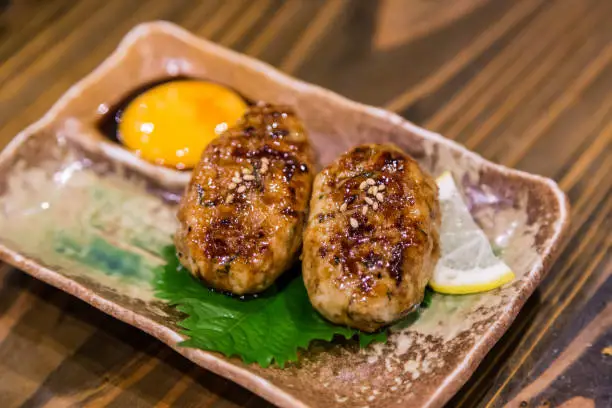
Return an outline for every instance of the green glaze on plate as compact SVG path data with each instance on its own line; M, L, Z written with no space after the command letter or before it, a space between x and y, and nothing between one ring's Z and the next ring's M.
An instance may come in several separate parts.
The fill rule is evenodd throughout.
M93 161L73 146L60 140L46 140L51 156L37 161L35 168L25 161L20 161L14 164L16 171L11 171L7 176L4 192L0 197L0 207L4 209L0 214L0 242L5 242L18 249L22 253L41 259L46 263L62 270L69 276L85 276L91 280L104 285L124 285L130 295L145 300L154 299L151 283L154 276L154 269L164 262L160 255L163 248L170 244L175 225L174 207L164 203L161 198L146 192L146 182L127 178L118 168L111 172L106 164Z

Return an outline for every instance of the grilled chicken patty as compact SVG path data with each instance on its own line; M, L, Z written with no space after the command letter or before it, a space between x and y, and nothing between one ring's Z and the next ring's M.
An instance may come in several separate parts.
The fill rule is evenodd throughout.
M294 262L301 244L312 184L313 153L302 125L290 109L281 106L259 105L251 108L237 125L207 146L182 199L178 214L180 224L175 237L175 243L180 261L190 272L211 287L236 294L256 293L264 290Z
M316 176L310 206L310 214L304 237L303 264L303 277L312 305L330 321L371 332L404 316L422 301L425 289L439 256L439 238L440 214L436 184L432 177L421 170L415 161L395 146L370 144L357 147L342 156Z

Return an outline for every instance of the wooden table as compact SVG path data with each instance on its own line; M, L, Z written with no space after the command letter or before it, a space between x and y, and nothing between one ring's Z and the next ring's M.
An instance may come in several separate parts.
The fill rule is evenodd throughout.
M19 130L42 115L67 88L101 62L130 28L142 21L161 19L174 21L200 35L266 61L293 75L332 89L351 98L397 111L412 121L450 137L494 161L556 179L570 197L573 221L564 252L510 329L451 403L452 407L513 405L529 400L529 406L612 407L612 261L610 255L612 160L612 2L608 0L315 0L179 0L139 1L3 0L0 19L0 147L7 143ZM267 406L266 402L228 381L199 368L150 337L41 282L5 265L0 267L0 406L115 406L119 407L172 406Z

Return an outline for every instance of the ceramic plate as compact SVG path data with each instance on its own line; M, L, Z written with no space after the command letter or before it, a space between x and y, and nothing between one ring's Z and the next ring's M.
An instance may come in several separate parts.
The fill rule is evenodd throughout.
M441 406L456 392L511 323L552 262L568 222L568 200L552 180L495 165L443 137L420 128L387 111L352 102L329 91L295 80L260 62L198 38L169 23L157 22L138 26L128 34L116 50L99 68L73 87L40 120L18 135L0 156L0 254L3 260L158 338L195 363L236 382L282 407ZM434 296L432 304L411 327L392 333L388 342L361 350L354 344L315 344L302 354L299 362L286 368L262 368L216 354L177 346L182 339L176 324L181 315L154 298L151 284L153 268L161 263L160 250L169 243L176 226L175 205L190 174L157 167L136 158L98 132L98 121L112 106L144 83L175 76L186 76L213 80L231 87L250 99L291 105L301 117L311 137L322 166L359 142L395 142L436 176L450 169L469 203L473 215L518 277L513 283L493 292L467 296Z

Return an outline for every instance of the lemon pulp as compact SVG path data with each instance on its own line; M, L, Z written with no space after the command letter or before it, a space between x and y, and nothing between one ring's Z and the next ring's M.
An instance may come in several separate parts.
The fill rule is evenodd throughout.
M124 111L119 124L119 138L124 145L144 159L157 164L180 169L193 168L197 163L205 147L222 132L236 123L244 114L247 108L245 101L236 93L229 89L220 85L208 82L191 80L183 80L170 82L154 87L135 98Z
M442 222L440 234L441 255L429 284L434 291L447 294L466 294L482 292L494 289L512 281L516 276L503 261L496 257L486 235L473 219L463 200L451 174L447 172L437 179L442 217Z

